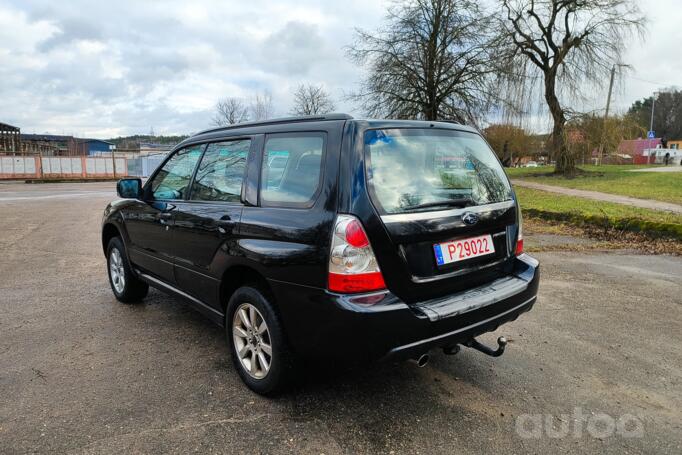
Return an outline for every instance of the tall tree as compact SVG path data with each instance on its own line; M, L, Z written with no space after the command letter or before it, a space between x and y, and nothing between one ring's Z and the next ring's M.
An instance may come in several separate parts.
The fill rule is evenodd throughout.
M451 119L463 122L475 122L488 108L491 97L495 92L490 83L490 76L495 74L491 17L484 15L477 2L468 0L409 0L393 4L388 11L385 25L375 33L356 29L356 41L347 51L353 62L367 67L367 75L358 93L351 96L369 115L393 118L418 118L428 120Z
M249 117L249 109L241 99L232 97L228 97L217 102L215 109L216 111L212 122L217 126L221 126L230 125L247 121Z
M335 109L335 105L329 93L320 85L304 84L300 84L294 92L294 104L292 110L292 115L313 115L329 113Z
M682 92L674 89L669 89L657 94L654 109L653 129L658 137L665 138L671 140L682 139ZM647 132L650 127L652 108L654 97L649 97L642 100L637 101L629 108L628 115Z
M249 110L251 119L257 121L266 120L272 118L274 114L274 109L271 92L265 91L254 96L249 106Z
M556 162L556 172L569 176L575 174L575 159L568 148L565 130L567 116L564 96L574 98L588 85L603 84L613 64L619 62L628 38L635 32L642 32L645 20L634 0L500 0L503 13L499 22L507 37L509 45L508 52L499 54L507 57L507 66L513 79L525 84L525 76L541 74L544 83L542 89L545 102L553 121L551 140L551 149Z

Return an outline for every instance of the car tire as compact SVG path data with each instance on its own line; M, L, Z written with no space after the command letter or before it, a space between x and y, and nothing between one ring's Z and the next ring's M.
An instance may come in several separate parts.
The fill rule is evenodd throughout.
M261 395L272 396L284 390L291 380L294 370L294 356L288 345L283 327L277 311L272 302L262 290L255 286L245 286L237 289L228 302L226 314L225 329L233 363L243 382L253 391Z
M133 272L126 255L125 251L125 247L120 237L114 237L109 242L107 250L107 268L110 285L113 292L117 300L124 303L133 303L141 301L147 295L149 288L148 284L138 279Z

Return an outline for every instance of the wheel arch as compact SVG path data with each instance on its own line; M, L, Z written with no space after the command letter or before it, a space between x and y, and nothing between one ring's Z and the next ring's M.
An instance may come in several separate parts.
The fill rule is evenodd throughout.
M112 238L117 237L117 236L123 238L122 233L116 225L112 223L105 223L102 228L102 245L105 256L107 252L108 245Z
M224 314L227 315L227 305L230 298L238 288L248 284L254 285L260 290L265 293L266 298L268 298L275 307L277 303L271 288L265 276L254 268L247 265L235 265L226 269L221 278L219 299Z

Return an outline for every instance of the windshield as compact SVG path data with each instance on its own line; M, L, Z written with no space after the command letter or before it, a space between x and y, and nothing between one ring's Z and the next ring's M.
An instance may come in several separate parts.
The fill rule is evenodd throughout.
M478 134L453 130L419 129L388 129L384 130L370 130L365 133L365 151L367 176L371 195L375 203L384 213L399 213L446 209L452 207L464 207L501 202L512 199L512 192L503 170L491 149Z

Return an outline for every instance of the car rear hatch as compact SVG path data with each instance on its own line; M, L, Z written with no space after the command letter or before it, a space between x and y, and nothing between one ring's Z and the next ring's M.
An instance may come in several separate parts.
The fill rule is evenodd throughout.
M485 141L476 133L451 129L425 128L388 128L366 130L363 136L366 186L374 213L363 219L387 285L391 291L409 303L422 301L478 287L510 274L517 233L517 208L510 185L499 162Z

